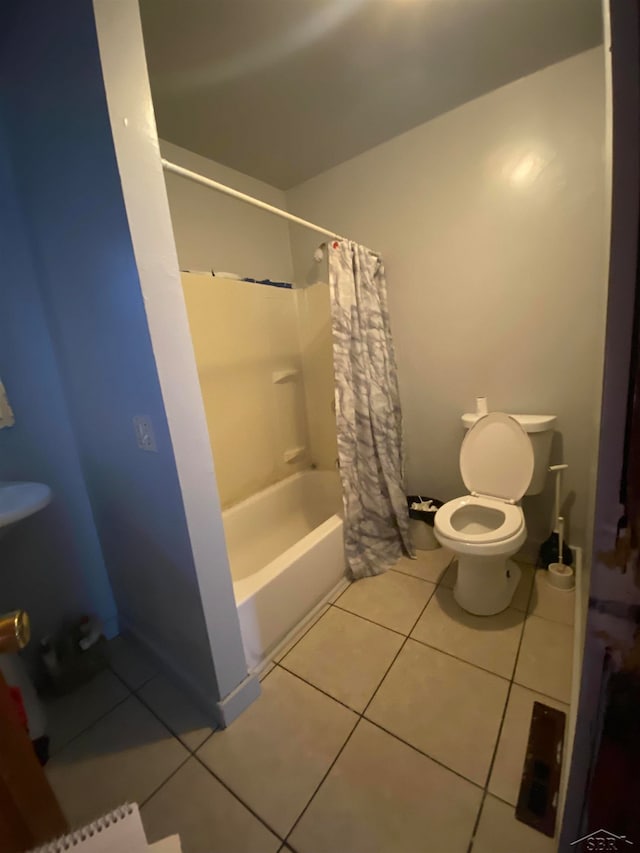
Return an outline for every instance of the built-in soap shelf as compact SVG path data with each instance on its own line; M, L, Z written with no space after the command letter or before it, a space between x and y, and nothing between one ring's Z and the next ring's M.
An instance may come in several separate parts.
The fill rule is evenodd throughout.
M297 447L291 448L284 452L283 457L285 463L290 464L299 460L305 454L307 450L306 446L301 446Z
M298 378L299 370L295 368L290 368L282 370L273 371L272 376L272 380L273 384L281 384Z

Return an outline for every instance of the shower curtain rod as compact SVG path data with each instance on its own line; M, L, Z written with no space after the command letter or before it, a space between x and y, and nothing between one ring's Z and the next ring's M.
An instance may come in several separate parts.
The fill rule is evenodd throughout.
M161 158L162 166L166 171L171 172L225 194L270 213L327 236L341 240L347 239L338 234L292 214L232 188L165 159Z

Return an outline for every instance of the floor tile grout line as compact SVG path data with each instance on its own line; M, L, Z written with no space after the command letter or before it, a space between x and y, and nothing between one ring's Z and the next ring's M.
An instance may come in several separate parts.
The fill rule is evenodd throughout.
M382 624L338 604L339 601L350 588L353 582L351 582L345 587L334 601L330 601L326 603L324 611L318 615L316 619L310 622L304 633L300 635L286 653L280 657L280 661L271 659L274 664L283 660L299 643L306 635L320 620L327 613L329 608L335 607L341 611L357 617L392 632L404 637L409 637L422 615L423 609L408 634ZM442 581L446 573L453 563L455 558L452 555L450 562L441 570L441 574L438 580L432 580L407 573L395 568L389 570L413 579L422 581L434 587L425 606L429 604L438 587L442 585ZM524 612L517 608L513 608L519 612ZM452 589L449 586L444 588Z
M386 670L363 711L358 714L358 719L351 732L340 749L315 790L288 833L284 840L286 843L311 804L316 795L322 786L359 725L364 717L364 715L372 701L406 643L409 637L406 635L399 649ZM434 594L437 587L434 584L432 592L412 626L411 631L414 629ZM368 724L372 722L367 719ZM400 741L400 737L395 739ZM337 701L333 697L329 697Z
M390 631L395 634L404 638L405 642L400 646L396 655L385 672L365 708L361 712L307 679L285 665L284 658L277 662L272 660L273 666L269 672L263 677L262 682L277 668L280 668L320 693L343 707L347 710L379 728L406 745L414 749L420 754L439 764L446 769L451 771L466 781L479 787L477 783L454 770L429 754L421 750L376 722L365 716L369 704L374 697L377 690L381 685L407 640L411 639L435 651L440 652L461 662L502 679L511 683L511 679L508 678L457 656L408 635L404 635L394 630L354 613L338 608L342 611L382 628ZM155 710L144 698L138 695L138 691L131 690L130 695L135 695L141 702L176 739L193 755L205 745L219 729L215 727L197 747L192 748L183 741L179 733L174 730ZM299 639L296 644L317 624L325 613L318 617L318 618ZM524 685L517 684L527 689L539 693L557 701L563 701ZM427 603L424 605L423 610L427 607L433 596L434 592ZM421 613L413 627L420 619L423 613Z
M535 588L536 582L536 573L538 570L535 566L532 574L532 578L526 605L526 615L529 616L532 604L533 594Z
M504 706L491 761L489 766L484 787L479 786L475 783L428 755L423 752L382 727L370 720L365 716L368 709L395 662L410 638L413 631L422 617L423 614L436 592L442 581L435 584L430 581L424 581L432 584L434 588L429 598L420 612L411 629L407 635L401 635L405 638L389 666L386 670L364 709L359 715L359 720L326 773L303 810L287 835L285 839L285 843L309 807L314 798L341 754L353 733L356 729L363 718L368 722L376 726L391 736L438 764L444 768L477 787L481 787L482 795L476 819L469 844L468 853L471 853L473 843L486 797L497 750L506 714L506 710L511 692L517 659L519 654L521 644L524 633L524 624L528 616L528 609L524 611L518 609L518 612L523 613L523 621L512 674L510 680L496 673L492 673L485 669L462 659L455 658L490 674L494 675L508 682L508 688ZM343 595L341 595L336 601L331 603L330 606L335 606L339 609L351 613L345 608L340 607L337 603ZM330 698L353 711L353 709L328 694L324 693ZM532 581L527 604L528 608L534 584ZM359 617L382 627L387 627L361 616ZM300 679L314 687L316 687L303 679ZM289 672L284 665L282 667L285 671ZM442 651L434 647L430 647L437 651ZM427 646L429 645L423 642L423 645ZM443 575L447 572L445 568ZM456 656L449 655L451 658ZM351 614L358 616L360 614ZM296 675L294 672L290 674ZM414 641L421 642L419 640ZM421 578L416 579L421 580Z
M428 648L441 653L449 657L473 667L485 673L499 678L509 683L512 679L512 675L507 676L488 669L466 659L426 642L416 637L410 635L406 638Z
M333 601L327 602L332 606L337 604L337 603L344 595L351 586L354 581L349 579L345 572L345 576L349 581L345 587Z
M327 613L332 605L331 603L327 603L315 619L309 620L309 622L305 628L303 633L298 636L291 646L287 648L286 652L282 653L277 661L273 658L271 659L274 664L278 664L282 660L294 649L309 632Z
M539 619L544 622L548 622L557 625L561 625L572 630L574 629L574 623L565 622L557 619L553 619L549 617L535 612L531 611L526 613L527 617L531 617Z
M570 699L562 699L537 688L523 683L515 679L515 676L512 684L530 692L538 694L549 700L568 706L571 704Z
M181 739L180 735L171 728L160 715L145 698L139 695L139 691L153 679L150 679L145 682L136 690L131 690L130 695L135 696L138 700L161 724L180 744L184 748L194 757L197 750L201 748L219 729L217 725L210 727L213 729L198 746L194 750ZM124 682L120 676L117 676L120 680Z
M185 764L195 755L182 742L178 737L143 699L137 695L137 692L129 687L120 675L109 667L109 671L129 690L129 694L97 719L89 726L73 738L74 740L107 716L114 710L126 702L130 698L135 697L162 725L169 733L173 739L177 740L187 753L186 757L180 763L152 792L139 803L140 810Z
M394 630L340 607L337 603L350 586L347 586L334 602L328 602L327 607L308 627L304 632L278 661L272 660L273 666L265 679L278 667L300 680L353 713L357 716L356 723L349 734L309 799L292 826L283 839L277 832L246 803L209 767L204 762L195 751L189 756L194 758L236 799L277 838L283 842L279 850L283 850L288 844L288 840L303 817L363 719L368 723L376 727L421 755L427 758L477 788L481 788L483 794L469 847L470 852L486 796L494 760L501 733L513 679L509 682L509 687L492 759L484 788L433 758L365 716L366 712L378 691L408 640L440 584L429 581L425 581L435 587L412 626L409 634L404 635L400 632ZM287 668L283 663L285 658L328 611L329 607L334 606L343 611L404 637L403 641L395 656L386 670L363 711L359 712L327 693L313 684ZM215 731L198 747L199 751L213 735ZM483 671L490 672L474 664L469 664ZM521 645L524 628L519 639ZM496 673L489 673L505 679ZM524 611L525 621L528 613Z
M478 828L485 804L488 796L492 796L505 803L511 808L515 808L512 804L490 792L489 787L502 734L507 711L514 685L519 686L552 699L556 698L519 683L515 679L518 661L523 641L526 622L532 614L531 607L535 586L537 567L534 567L530 589L523 621L523 626L514 664L513 672L510 682L501 722L498 732L494 749L480 806L467 851L467 853L472 853Z
M457 771L418 747L396 734L379 723L363 714L361 719L379 729L409 748L421 756L426 758L465 782L472 785L480 791L484 790L482 785Z
M431 581L424 581L431 584L435 587L414 623L409 634L405 635L388 627L339 606L337 602L341 596L328 606L333 606L342 611L382 628L385 628L400 636L404 636L404 640L364 709L361 713L335 697L286 667L284 664L285 655L280 662L274 662L274 667L279 666L290 674L298 678L305 683L352 712L358 714L359 718L364 718L369 722L377 726L401 742L409 746L428 758L440 764L438 760L416 748L411 744L386 729L365 716L368 709L375 696L405 645L408 639L412 639L420 644L460 661L489 674L497 677L507 682L509 686L505 703L492 758L488 772L485 788L489 781L498 744L501 733L505 714L511 692L511 689L514 679L516 664L522 642L524 631L524 626L529 613L525 610L514 608L517 612L522 614L522 625L513 669L510 677L499 674L452 654L411 636L411 634L422 617L426 609L436 593L440 583L435 584ZM453 769L442 763L444 768L459 775L463 779L479 787L476 783L461 774L457 774ZM532 596L534 585L534 577L532 579L527 600L527 608ZM519 685L535 692L533 688L527 688L526 685ZM321 619L317 619L311 627L318 623ZM444 570L443 575L450 566L451 562Z
M71 744L105 718L114 710L123 704L133 695L133 691L129 690L128 694L117 702L106 711L102 713L90 723L77 732L62 745L56 748L50 753L49 760L52 761ZM44 704L46 712L46 701Z
M284 843L284 839L259 815L234 791L230 788L226 782L222 779L194 752L189 752L187 756L152 793L139 804L141 810L191 759L195 760L236 800L248 811L272 834L281 842Z
M192 753L188 753L186 757L180 763L153 791L138 804L140 810L171 780L193 757Z
M288 669L284 664L287 655L283 656L278 662L274 661L274 669L277 665L289 673L320 692L324 695L361 717L364 715L370 704L404 646L409 638L409 634L405 635L381 625L378 623L339 607L335 603L330 605L342 611L382 628L391 631L397 635L403 637L403 641L381 678L363 711L356 711L345 703L315 685L293 671ZM435 593L436 588L434 584L434 589L418 615L410 630L414 629L432 598Z
M410 630L404 639L399 649L384 673L381 679L370 698L362 713L362 717L366 713L383 683L405 646L411 634L422 617L424 612L435 594L437 587L434 586L431 594L420 611Z
M390 628L374 620L335 604L329 605L335 608L341 612L355 617L395 634L406 638L408 635L396 629Z
M530 611L535 585L535 574L537 570L534 568L533 574L528 596L524 620L521 634L514 662L511 678L512 683L515 681L516 673L527 621L531 615Z
M154 716L187 753L184 759L139 805L141 809L163 788L190 759L194 759L211 775L245 808L257 819L279 840L284 843L284 839L262 818L246 803L216 774L206 764L195 751L186 746L149 704L125 683L121 676L114 672L115 676L129 689L129 694L115 706L104 714L100 719L104 718L113 710L133 696ZM214 729L211 733L196 749L200 750L205 744L218 730ZM83 731L87 731L93 724ZM139 689L145 686L141 684Z
M472 853L473 848L477 832L483 811L487 796L487 791L483 789L478 810L467 848L466 853Z
M216 728L211 731L211 732L197 748L197 750L192 751L192 755L196 756L197 751L204 747L210 740L220 729Z
M212 730L198 746L195 750L188 746L180 737L164 720L150 704L143 697L139 695L137 691L131 691L131 695L135 696L138 700L158 721L185 750L189 753L188 757L196 757L196 751L202 747L219 729L213 726ZM164 781L166 782L177 772L175 771ZM140 686L139 690L150 682L147 681ZM187 759L179 766L186 763ZM163 785L160 785L158 789Z
M271 659L272 663L276 665L283 661L286 657L301 641L309 632L326 614L331 607L335 607L342 612L347 613L403 637L407 638L410 635L381 624L373 620L340 606L338 602L348 590L354 582L350 582L334 601L327 602L325 610L319 614L315 620L312 620L306 629L296 640L291 647L287 649L286 653L280 656L279 660ZM425 607L429 602L433 596L439 583L420 578L401 572L400 573L417 580L421 580L434 586ZM443 571L443 575L454 560L452 560ZM415 628L416 622L411 629ZM395 569L390 569L390 571L395 571ZM422 610L418 618L422 615Z
M140 702L162 725L191 755L195 754L196 750L201 748L218 729L218 726L209 726L213 729L198 746L194 749L187 745L182 739L179 733L174 730L152 706L144 697L140 696L136 690L132 692Z
M179 738L161 718L148 705L138 694L138 691L159 673L156 673L150 678L135 689L130 687L123 677L108 664L104 671L108 671L124 686L128 693L106 711L102 713L89 724L81 729L61 746L51 753L50 760L52 760L78 738L106 717L113 711L133 696L143 703L172 735L179 739Z
M132 693L136 693L145 686L149 684L153 679L157 677L160 673L159 671L155 673L135 687L133 687L126 681L124 677L119 674L116 670L111 668L111 665L109 665L109 669Z
M526 611L522 611L524 619L512 675L509 679L410 636L433 598L439 585L427 580L434 588L407 635L338 606L335 602L329 602L323 611L306 629L281 659L281 662L322 618L331 606L336 606L340 610L403 637L403 641L362 712L356 711L345 703L288 669L283 663L274 661L272 669L264 676L264 681L277 666L344 707L358 717L355 724L313 793L293 825L283 838L214 772L204 763L195 750L201 750L216 731L211 732L196 749L192 749L183 742L180 737L140 695L140 691L160 673L155 673L133 689L119 673L109 667L110 672L126 687L127 695L94 721L71 738L60 750L64 749L73 741L134 695L141 703L182 746L187 754L183 761L141 802L141 808L166 785L191 758L195 758L228 792L278 839L282 842L279 850L284 850L288 839L306 812L363 719L380 730L482 791L482 797L468 850L471 851L486 798L491 794L488 789L513 685L519 683L515 681L515 672L524 634L524 624L531 613L530 608L535 582L531 584ZM401 738L365 716L370 705L406 644L409 638L426 646L510 682L485 786L481 786ZM495 798L513 808L513 805L500 797ZM541 692L525 685L518 685L535 692Z
M441 579L439 578L435 580L418 575L407 572L400 569L393 568L389 570L397 574L400 574L406 577L410 577L416 580L419 580L438 586L441 584ZM441 573L445 574L448 568L448 565Z
M517 663L524 638L524 622L520 637L515 658L513 672L509 683L509 687L501 721L496 740L485 787L488 789L489 784L503 728L507 710L512 691L513 686L515 682L515 671L517 667Z
M575 624L547 617L538 613L531 612L527 613L527 617L531 616L542 620L542 621L557 625L561 625L572 630L574 629L574 625Z
M258 677L258 679L261 685L264 681L265 681L278 665L278 663L274 661L271 661L272 665L268 672L261 676L263 677Z
M472 832L468 848L467 853L471 853L473 843L479 822L487 792L488 787L492 772L496 754L501 735L504 722L504 719L506 715L506 711L510 696L513 683L513 674L512 675L511 679L506 679L496 673L491 673L504 680L508 681L508 687L500 723L497 734L493 752L491 760L489 766L484 786L479 786L475 783L450 768L443 764L442 766L469 782L476 785L476 787L482 787L482 795L475 823ZM422 617L423 614L431 600L433 596L432 595L420 614L409 635L406 639L398 653L398 656L406 644L408 639L412 639L411 635L415 629L416 626ZM516 653L515 660L516 661L519 654L521 644L524 633L524 624L528 615L525 610L523 614L523 618L522 629L520 635L518 646ZM380 686L380 684L365 709L362 716L365 715L376 693ZM469 664L483 671L488 672L488 671L474 664ZM431 758L431 756L426 756L432 760L436 760ZM513 673L515 672L515 661L514 663L514 668ZM441 651L440 649L434 649L437 651ZM421 641L413 639L413 640L419 642ZM456 656L450 655L451 658ZM468 661L464 661L462 662L469 663ZM397 739L402 740L401 737ZM420 749L416 751L421 752ZM423 644L426 646L429 644ZM380 728L384 728L381 725ZM390 731L389 734L393 734ZM438 588L440 585L438 583ZM386 673L384 677L386 678ZM395 658L393 664L395 662ZM396 735L392 735L396 737ZM413 745L407 744L411 746ZM531 596L531 589L530 594ZM447 654L446 652L443 653ZM412 748L416 749L415 747ZM532 586L533 589L533 583Z
M283 840L286 845L290 837L308 809L338 760L345 749L351 738L361 722L362 716L358 714L358 718L341 747L314 790L311 796Z
M440 762L403 740L368 718L365 715L370 705L388 674L408 640L410 636L406 635L404 639L393 659L385 671L379 683L365 707L363 711L358 715L358 719L354 727L335 757L305 806L298 816L295 822L284 839L286 844L297 826L304 816L334 766L342 754L354 733L363 719L368 723L375 726L390 736L412 749L419 754L441 766L445 769L468 782L476 787L480 787L478 785ZM412 626L411 631L415 628L432 598L435 593L435 585L434 589ZM332 696L329 698L339 701Z
M467 849L467 853L471 853L484 806L488 792L488 787L490 783L496 756L501 737L513 684L510 680L509 684L494 746L488 768L484 786L482 786L482 796Z
M522 615L522 627L512 673L507 676L488 669L466 659L431 644L412 635L417 623L421 619L425 609L429 604L436 593L437 589L441 584L436 584L436 588L425 605L409 634L405 634L382 624L362 615L346 609L335 604L330 605L340 610L377 626L383 628L407 639L411 639L427 647L440 652L461 662L465 663L491 675L494 675L508 682L515 680L515 672L521 644L524 631L524 627L529 616L532 615L529 611L518 608L511 608L516 612ZM560 699L530 686L516 682L520 686L560 702L567 703L564 699ZM533 593L533 582L532 582L527 600L527 608ZM403 644L398 653L402 650ZM549 622L555 620L545 620ZM429 584L434 582L427 581ZM559 625L564 623L555 623ZM448 586L444 588L450 589ZM546 617L538 617L543 619ZM285 655L281 660L284 660Z
M364 719L368 723L383 731L392 737L422 756L427 758L460 778L469 783L482 790L483 786L455 770L441 761L390 730L378 722L366 716L366 711L358 711L316 685L279 663L276 665L308 686L316 690L329 699L335 702L354 714L360 719Z
M489 787L491 780L497 754L501 739L507 712L513 688L515 675L517 664L523 641L526 621L529 615L528 609L530 605L532 595L535 582L535 568L527 602L527 611L525 611L522 628L514 661L511 679L510 679L504 706L491 758L489 765L479 809L476 818L467 850L467 853L472 853L476 835L489 791Z
M487 789L486 791L486 795L495 799L499 801L503 804L513 809L516 809L516 804L512 803L501 796Z
M358 711L343 701L337 698L308 680L294 671L287 668L287 666L282 663L277 663L274 668L279 667L289 674L301 681L308 686L319 692L324 696L334 701L346 709L360 717L363 712Z
M214 736L214 735L219 734L224 731L224 729L228 727L224 727L216 724L216 725L209 734L196 749L192 750L192 755L196 756L198 751L202 749Z
M197 753L193 753L190 757L194 759L217 781L224 787L226 791L230 794L248 811L272 834L280 841L284 844L286 840L273 827L268 824L266 820L257 813L254 808L244 801L237 792L232 789L225 780L214 771Z
M409 634L405 634L359 614L341 607L335 604L330 605L344 612L357 617L374 625L392 632L407 639L411 639L429 648L433 649L462 662L475 667L486 673L496 676L510 682L514 675L503 675L438 647L431 644L417 637L411 636L422 616L424 611L431 602L437 591L438 584L420 614L413 626ZM516 612L522 615L522 630L524 630L524 624L529 614L527 612L517 608L511 608ZM281 660L284 660L285 655Z
M531 601L535 584L535 566L534 568L526 606L524 610L517 608L512 608L522 614L522 624L511 677L507 678L470 662L425 643L410 636L411 635L433 597L442 584L442 580L447 570L450 568L451 562L443 572L439 580L435 585L434 590L422 609L411 630L405 637L402 644L391 663L385 672L381 680L364 709L359 715L360 718L353 731L356 729L362 719L375 726L415 751L433 761L465 781L473 785L481 790L482 794L475 822L472 831L467 851L467 853L472 853L475 838L486 799L489 794L489 786L501 737L508 706L513 686L515 682L515 672L517 667L517 663L524 635L525 624L530 614ZM365 716L370 705L404 647L409 639L422 643L425 646L449 655L451 657L475 667L482 671L496 676L508 682L508 687L504 705L494 747L488 769L484 786L479 785L436 759L420 750L414 746ZM331 767L314 793L301 814L287 836L287 840L310 805L312 801L327 777L331 769ZM346 741L340 752L334 761L332 765L337 761L339 755L346 746ZM331 605L336 606L340 597ZM370 620L365 620L377 625L380 624ZM506 802L499 797L495 797L502 802ZM338 605L338 609L346 610L346 608L340 608ZM337 701L334 697L330 697ZM507 805L512 806L508 802Z
M274 667L278 666L292 675L357 715L358 721L326 772L309 800L284 839L286 843L311 804L317 794L357 728L362 719L374 726L420 755L427 758L481 791L482 795L479 806L467 853L471 853L477 830L487 796L493 796L498 800L513 809L513 804L494 794L489 791L489 785L502 732L513 685L518 683L512 679L502 678L510 683L505 700L501 720L497 734L491 761L487 773L485 784L482 786L426 753L374 721L365 716L368 708L375 695L401 651L410 637L406 636L404 641L380 682L374 693L362 712L358 712L344 703L322 690L315 685L288 669L282 663L276 663ZM432 597L424 606L414 625L418 622ZM516 659L519 652L525 629L521 632ZM523 613L523 618L527 616L526 612L518 611Z

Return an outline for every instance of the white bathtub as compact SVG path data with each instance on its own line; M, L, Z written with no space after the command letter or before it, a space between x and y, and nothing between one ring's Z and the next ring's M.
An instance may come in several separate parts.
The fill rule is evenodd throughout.
M222 513L223 521L245 653L250 671L259 666L290 632L338 584L345 574L341 491L337 472L304 471L270 487Z

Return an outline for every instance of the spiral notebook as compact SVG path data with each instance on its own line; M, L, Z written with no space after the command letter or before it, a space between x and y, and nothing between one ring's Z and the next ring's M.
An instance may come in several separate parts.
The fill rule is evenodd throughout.
M33 849L30 853L90 853L114 853L118 851L129 853L141 853L148 850L147 840L141 820L137 804L125 804L84 827L44 845Z

